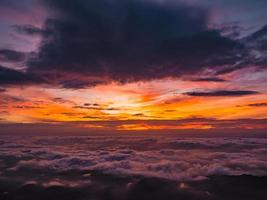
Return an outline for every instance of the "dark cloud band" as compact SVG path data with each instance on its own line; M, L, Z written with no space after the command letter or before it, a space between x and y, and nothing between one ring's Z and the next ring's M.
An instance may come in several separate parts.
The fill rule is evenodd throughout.
M219 91L203 92L188 92L184 94L191 96L206 97L214 97L231 96L241 96L254 95L259 93L257 91L241 90L231 90L233 91L225 90L217 90Z

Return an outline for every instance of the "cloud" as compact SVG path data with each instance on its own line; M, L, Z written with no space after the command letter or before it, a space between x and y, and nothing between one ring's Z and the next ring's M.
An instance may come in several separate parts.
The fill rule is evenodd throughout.
M249 52L247 57L245 60L245 64L248 64L257 66L265 68L267 67L266 63L267 59L267 25L266 25L260 29L252 34L245 38L243 38L243 43L246 44L247 51Z
M267 59L267 25L265 25L258 30L252 33L246 37L244 37L238 40L238 41L244 45L244 49L239 52L240 56L237 62L233 63L232 65L224 66L215 70L215 75L222 75L234 72L244 68L247 68L252 66L258 68L265 68L267 67L266 63Z
M160 135L152 135L149 139L144 135L92 135L88 136L72 136L64 137L54 136L36 137L22 139L17 136L12 136L1 138L1 145L0 150L3 152L0 157L5 165L0 165L2 173L23 173L28 172L46 173L51 177L56 172L60 173L68 171L99 171L111 174L120 175L141 175L151 177L156 177L179 181L190 180L197 180L214 175L239 175L246 174L259 176L263 176L267 174L266 153L266 148L267 140L263 138L240 138L236 137L200 138L181 138L180 136Z
M6 89L4 88L0 88L0 93L6 92Z
M190 3L183 1L167 1L131 0L127 1L119 0L110 1L106 0L99 1L95 0L88 1L84 0L79 0L66 3L62 0L42 1L49 12L43 26L37 26L19 23L11 27L18 33L31 36L38 36L42 39L37 52L29 56L24 53L9 49L0 49L0 60L7 62L17 62L26 61L27 69L26 73L30 76L40 77L53 87L60 87L70 89L79 89L115 81L124 83L134 81L146 81L168 77L174 77L178 78L189 75L200 77L204 74L208 76L193 81L221 82L225 80L214 76L230 73L246 67L254 66L259 67L266 67L267 55L266 26L247 37L236 39L242 28L240 24L234 22L217 26L210 26L212 10L214 6L211 2L212 7L201 6L201 3ZM22 4L15 1L2 1L2 5L6 7L22 7L26 9L32 5L31 0Z
M206 8L197 4L192 4L170 1L163 1L131 0L127 1L119 0L112 1L104 0L100 3L96 0L89 1L79 0L67 3L62 0L49 0L43 2L49 12L43 26L39 27L29 24L18 24L11 27L18 33L33 36L38 35L42 39L37 52L30 55L10 49L0 49L0 59L6 62L17 62L26 61L27 70L24 74L29 77L39 77L52 86L70 89L80 89L116 81L122 83L134 81L146 81L168 77L182 78L188 75L195 77L201 77L205 74L204 78L198 78L192 81L205 82L224 82L225 80L215 76L233 72L243 68L252 66L261 67L266 67L267 56L266 49L266 26L245 38L237 39L228 36L237 33L240 26L232 22L225 27L212 29L209 23L211 8ZM22 84L22 80L18 83L14 82L12 84ZM8 1L3 5L9 5Z
M267 107L267 103L255 103L251 104L248 104L248 106L253 107Z
M116 81L123 83L134 81L146 81L168 77L174 77L178 78L189 75L200 76L205 72L210 71L204 78L199 78L192 81L207 82L224 82L225 80L214 76L233 72L251 65L261 67L265 66L267 58L266 50L265 27L245 38L235 39L225 36L222 31L213 29L209 26L210 10L201 6L179 2L168 1L160 2L156 1L136 0L125 1L121 0L110 1L104 0L100 3L96 0L89 1L79 0L67 3L62 0L50 0L42 2L49 10L48 17L41 28L29 24L12 26L17 33L33 36L38 34L41 38L40 46L36 53L27 58L27 74L44 78L49 85L70 89L80 89ZM227 28L227 32L236 32L237 26L231 23ZM256 57L254 52L258 52Z
M18 96L14 96L6 94L4 94L0 96L0 104L1 106L6 105L9 103L21 103L26 101L25 99Z
M32 109L41 108L43 107L37 106L27 106L23 105L21 106L13 106L13 108L22 109Z
M219 32L208 28L209 11L199 7L189 6L184 4L172 3L168 1L160 3L155 1L135 0L125 1L121 0L109 1L105 0L100 3L95 0L91 1L79 0L66 3L67 2L59 0L45 2L51 11L51 18L47 19L42 31L51 33L43 35L39 53L28 61L28 72L42 74L56 73L63 77L59 84L67 88L82 88L92 84L99 84L99 82L93 83L88 79L66 79L66 73L68 76L99 77L108 81L114 80L122 82L145 80L168 77L179 77L186 74L198 73L207 67L230 64L236 60L236 50L243 47L239 43L228 38L221 36ZM36 30L29 26L29 32L36 32Z
M183 93L189 96L207 97L215 97L230 96L234 96L232 97L239 96L245 96L258 94L260 93L256 91L244 90L217 90L219 91L203 92L191 92Z
M265 39L267 32L267 25L266 25L262 27L258 30L247 37L244 39L248 41L246 42L250 42L251 45L254 42L254 46L255 45L263 45L265 44L261 44L255 43L256 42L266 42L266 37Z
M191 81L202 82L226 82L226 80L216 77L206 77L202 78L199 78L191 80Z
M37 77L28 73L23 72L13 69L4 67L0 65L0 85L23 85L28 84L41 83L43 80L39 77Z
M49 34L49 33L40 28L36 27L32 25L14 25L12 26L15 31L21 34L23 34L31 36L44 36Z
M59 78L61 79L57 84L64 88L71 89L81 89L89 87L91 87L101 84L105 84L106 82L102 80L103 81L97 80L91 80L93 79L85 80L73 79L69 79L65 77L64 78L64 74L63 77Z
M53 179L49 181L42 184L43 186L43 187L47 188L52 187L61 187L76 188L83 187L87 185L90 185L90 180L85 181L81 181L63 180L58 178L54 178L56 179Z
M21 52L9 49L0 49L0 61L5 62L20 62L25 60L26 58L26 54L23 52Z

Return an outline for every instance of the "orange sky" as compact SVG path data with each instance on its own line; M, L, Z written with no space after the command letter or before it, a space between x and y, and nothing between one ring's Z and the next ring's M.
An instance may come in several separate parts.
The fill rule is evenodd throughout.
M43 87L27 86L10 88L1 94L0 102L1 100L0 115L3 123L28 123L51 122L66 122L109 121L134 120L141 120L145 122L141 123L122 124L115 128L118 130L128 130L167 129L175 130L186 129L211 129L217 127L207 122L200 122L166 125L163 124L157 125L146 124L145 121L156 120L180 120L196 118L210 118L218 120L264 119L267 115L267 106L263 103L267 103L267 95L264 90L260 93L256 94L240 96L214 96L210 97L204 96L189 96L184 93L197 90L199 88L207 90L217 90L221 88L227 88L231 89L236 88L236 85L223 82L217 83L198 82L168 79L145 82L139 82L124 84L112 83L85 89L74 90L68 89L54 89ZM103 125L91 125L86 124L85 128L103 128ZM246 85L243 89L249 89Z

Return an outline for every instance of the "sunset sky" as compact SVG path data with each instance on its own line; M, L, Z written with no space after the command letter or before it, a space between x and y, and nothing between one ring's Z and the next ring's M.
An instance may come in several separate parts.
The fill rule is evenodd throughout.
M98 131L120 131L173 130L177 131L190 130L212 131L227 130L234 132L242 130L267 131L267 0L140 0L77 0L73 1L63 0L0 0L0 132L26 129L32 130L31 127L46 127L53 132L59 127L70 127L74 130Z

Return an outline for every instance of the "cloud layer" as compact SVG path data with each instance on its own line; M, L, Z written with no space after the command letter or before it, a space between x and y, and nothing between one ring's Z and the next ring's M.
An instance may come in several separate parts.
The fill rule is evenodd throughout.
M111 174L130 175L139 175L166 178L172 180L201 180L213 175L239 175L244 174L260 176L267 175L266 149L267 139L239 138L182 138L175 136L158 135L148 138L145 136L123 136L113 135L109 136L101 135L102 136L58 137L35 137L30 140L26 140L19 136L9 137L1 137L1 166L2 176L9 172L16 173L27 171L37 170L41 171L45 170L61 172L72 170L84 171L85 170L96 170Z

